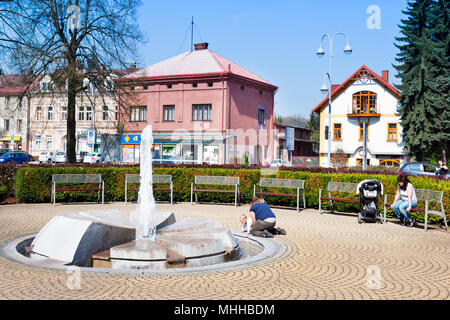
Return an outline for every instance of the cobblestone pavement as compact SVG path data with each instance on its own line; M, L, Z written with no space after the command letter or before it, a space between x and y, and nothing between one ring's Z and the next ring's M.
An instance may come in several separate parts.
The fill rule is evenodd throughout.
M80 289L75 289L67 283L72 274L62 271L47 270L19 264L0 257L0 299L200 299L204 300L217 299L423 299L450 299L450 233L436 227L425 233L422 227L408 228L392 222L385 224L358 224L355 215L333 214L320 214L315 210L308 209L299 213L288 209L274 209L277 218L277 225L287 230L287 236L277 236L277 240L283 242L287 249L281 257L258 264L226 270L190 274L142 275L89 273L81 273ZM21 235L37 232L57 213L99 209L118 209L128 216L136 204L113 203L104 205L90 204L58 204L54 206L47 204L23 204L0 206L0 242ZM238 220L241 213L249 210L248 206L235 207L228 205L216 205L200 204L192 206L186 203L172 205L158 204L159 211L173 211L178 219L188 215L215 219L232 228L239 228Z

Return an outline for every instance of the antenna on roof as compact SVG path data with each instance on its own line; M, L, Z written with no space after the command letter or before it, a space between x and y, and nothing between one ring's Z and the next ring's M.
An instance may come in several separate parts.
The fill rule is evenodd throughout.
M193 51L193 47L194 45L193 41L194 25L194 18L192 15L191 30L191 51Z

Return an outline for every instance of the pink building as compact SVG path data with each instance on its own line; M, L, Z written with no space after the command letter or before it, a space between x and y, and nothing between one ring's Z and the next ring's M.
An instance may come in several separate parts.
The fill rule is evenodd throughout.
M120 117L119 122L123 123L125 135L139 135L145 126L151 124L153 128L155 149L154 157L165 163L209 163L213 164L242 163L247 157L250 164L264 163L271 160L273 151L273 142L272 131L274 124L274 96L278 88L229 60L208 49L208 43L195 44L195 50L187 52L130 74L117 80L119 91ZM138 156L137 145L129 144L123 143L123 160L133 162L132 155Z

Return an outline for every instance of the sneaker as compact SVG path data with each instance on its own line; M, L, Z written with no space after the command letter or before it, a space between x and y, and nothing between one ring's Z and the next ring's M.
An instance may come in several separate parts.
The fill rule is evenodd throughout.
M281 228L277 228L277 234L282 235L286 235L286 231L285 230Z
M262 236L262 237L267 238L272 238L274 237L271 233L266 230L264 230Z
M414 226L415 224L415 220L413 217L412 219L408 221L409 225L410 228Z

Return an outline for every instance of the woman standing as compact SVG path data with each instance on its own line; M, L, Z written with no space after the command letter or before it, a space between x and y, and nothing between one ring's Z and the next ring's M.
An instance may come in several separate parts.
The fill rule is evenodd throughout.
M411 227L415 224L415 219L410 217L409 213L412 208L417 206L417 199L414 187L405 174L400 174L397 179L398 183L398 188L395 196L394 203L390 206L395 212L398 218L399 218L403 225L407 225Z

